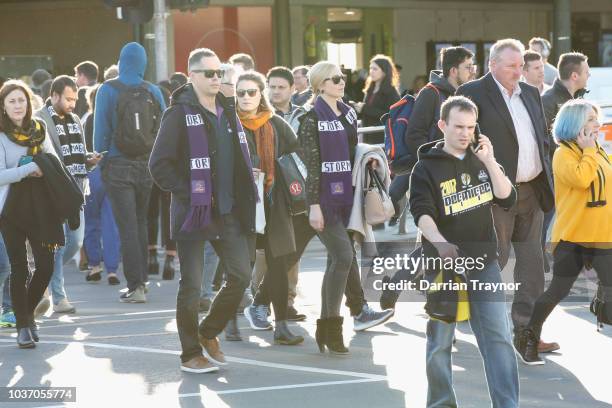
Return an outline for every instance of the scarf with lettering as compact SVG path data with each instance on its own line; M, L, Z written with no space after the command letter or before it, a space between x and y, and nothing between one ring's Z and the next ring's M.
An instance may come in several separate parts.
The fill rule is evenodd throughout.
M185 104L184 108L190 153L190 210L181 228L182 232L190 232L204 229L210 224L212 216L212 208L213 188L210 157L208 147L208 128L203 119L202 114L190 106ZM252 172L252 165L248 148L246 136L239 120L236 120L238 137L243 159L246 163L255 197L257 197L257 189ZM221 119L224 112L223 106L217 105L217 120Z
M238 115L243 126L253 132L258 156L260 159L260 168L265 173L264 190L268 195L274 183L275 165L275 140L274 129L271 122L274 113L268 110L263 110L259 112L253 117L249 117L238 109Z
M41 152L41 146L46 136L45 128L43 124L37 120L32 119L28 127L27 128L21 127L13 127L6 132L7 137L14 143L23 146L27 147L27 155L33 156Z
M84 138L81 132L80 127L73 119L72 114L66 114L63 119L57 114L53 107L50 99L47 99L45 107L52 119L55 126L55 130L58 135L61 149L62 161L70 173L73 177L83 178L87 176Z
M313 108L318 116L318 125L321 165L320 194L320 203L324 218L326 223L333 223L340 220L347 226L352 207L353 199L352 176L352 165L350 160L349 143L349 134L338 117L327 103L320 96L316 98ZM341 101L337 101L337 106L348 123L356 129L357 125L357 115L353 109Z

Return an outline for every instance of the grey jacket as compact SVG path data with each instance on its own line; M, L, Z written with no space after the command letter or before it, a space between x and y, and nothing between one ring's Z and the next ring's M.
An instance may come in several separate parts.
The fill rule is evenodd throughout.
M300 118L313 107L309 104L304 104L306 105L300 106L294 105L294 109L289 114L285 115L280 115L291 127L297 136L300 123Z

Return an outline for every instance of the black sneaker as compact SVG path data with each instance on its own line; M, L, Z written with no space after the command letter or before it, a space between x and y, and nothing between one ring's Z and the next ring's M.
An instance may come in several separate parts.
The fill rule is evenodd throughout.
M306 315L304 314L298 313L298 311L292 306L288 306L287 313L287 320L290 321L302 321L306 320Z
M538 340L531 329L524 329L515 337L514 344L519 358L527 365L542 365L546 363L541 359L538 354Z
M396 291L386 289L386 290L383 289L379 300L380 306L382 310L390 309L394 309L397 301L399 297L399 293ZM386 287L389 282L391 282L391 277L387 276L382 277L383 287Z

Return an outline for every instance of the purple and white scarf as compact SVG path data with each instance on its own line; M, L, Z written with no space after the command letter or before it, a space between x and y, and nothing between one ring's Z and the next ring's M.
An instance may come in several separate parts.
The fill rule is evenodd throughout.
M352 173L352 164L350 159L349 142L349 134L340 120L331 108L321 97L317 97L314 104L314 109L318 118L318 125L321 165L320 194L320 203L325 221L331 223L341 220L347 226L353 202ZM357 130L357 115L353 108L338 100L337 106L348 123Z
M210 224L212 216L212 206L213 188L210 157L208 147L208 132L201 113L197 112L192 106L183 105L189 142L190 154L190 210L181 228L182 232L190 232L204 229ZM236 118L238 138L243 158L248 168L255 195L257 198L257 189L252 172L252 166L245 133L238 119ZM225 110L221 106L217 105L217 117L220 121Z

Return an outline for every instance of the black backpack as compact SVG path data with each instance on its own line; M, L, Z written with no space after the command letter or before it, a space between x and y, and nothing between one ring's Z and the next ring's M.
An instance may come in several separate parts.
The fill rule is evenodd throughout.
M612 325L612 288L605 288L600 281L598 285L597 291L590 305L590 311L597 317L597 328L598 332L602 328L604 324Z
M149 89L149 83L145 81L136 86L127 86L117 79L106 81L119 91L117 106L117 127L114 136L114 142L120 152L129 157L136 157L149 155L152 149L160 124L162 112L160 104Z

